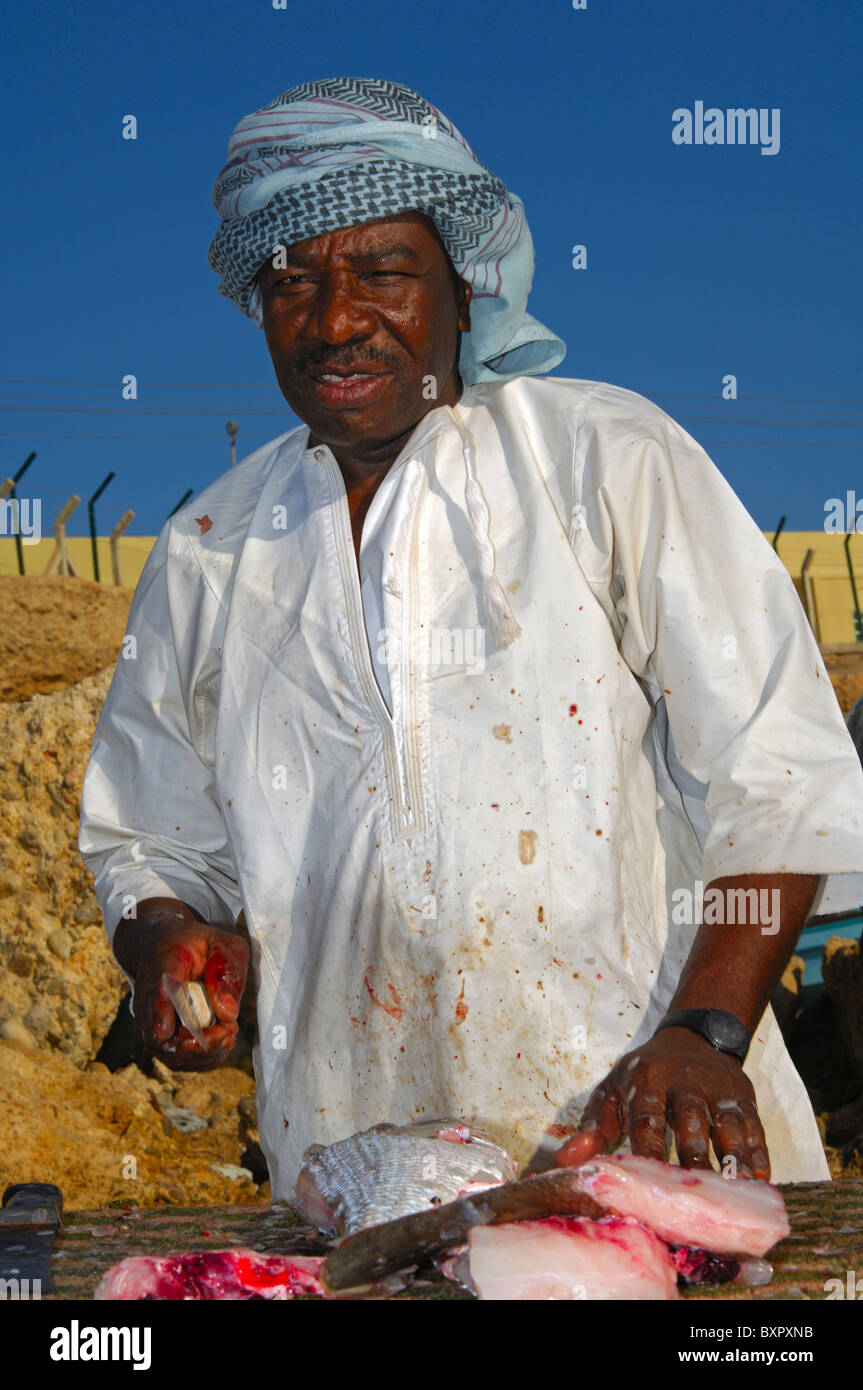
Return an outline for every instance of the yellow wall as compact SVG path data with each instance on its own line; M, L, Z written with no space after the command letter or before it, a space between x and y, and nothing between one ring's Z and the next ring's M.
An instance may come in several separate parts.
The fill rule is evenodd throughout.
M815 599L816 632L822 645L854 642L853 601L844 548L844 535L815 532L782 532L778 540L777 553L788 569L802 598L801 570L807 550L812 548L816 554L810 567ZM119 541L120 572L123 585L134 588L156 537L124 536ZM51 535L32 545L23 544L25 574L42 574L53 551L54 541ZM83 578L94 578L90 539L83 536L67 539L67 546L73 563ZM861 608L863 604L863 534L851 536L850 549ZM0 575L17 574L18 569L14 538L0 536ZM98 540L100 575L102 582L112 583L112 571L109 541L101 536ZM766 533L769 541L773 533Z
M844 545L845 534L827 534L823 530L810 532L781 532L777 544L777 553L794 579L799 597L803 597L801 571L807 551L811 548L815 553L809 568L813 581L815 612L813 626L822 645L848 643L856 641L853 620L854 604ZM860 606L863 611L863 535L851 534L849 550L852 561Z
M134 589L156 537L132 536L120 536L118 543L121 583ZM54 550L53 533L34 544L22 543L22 549L25 574L41 575L45 570ZM66 545L69 556L79 576L93 581L94 575L91 541L89 537L67 537ZM0 537L0 575L18 574L19 570L14 537ZM107 583L113 583L110 543L108 538L97 537L100 580Z

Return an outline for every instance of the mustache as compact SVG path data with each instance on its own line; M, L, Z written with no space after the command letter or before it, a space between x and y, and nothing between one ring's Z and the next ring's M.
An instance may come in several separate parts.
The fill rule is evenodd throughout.
M361 367L365 365L383 365L397 369L401 363L395 354L379 349L367 348L359 352L355 349L329 349L322 347L318 349L311 349L298 353L291 365L294 372L305 373L324 365L335 367Z

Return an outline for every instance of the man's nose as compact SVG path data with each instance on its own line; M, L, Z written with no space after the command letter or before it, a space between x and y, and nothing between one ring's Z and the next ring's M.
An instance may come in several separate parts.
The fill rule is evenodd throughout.
M362 298L354 277L346 274L337 273L322 277L307 328L309 334L332 344L347 342L354 338L371 335L377 327L376 317Z

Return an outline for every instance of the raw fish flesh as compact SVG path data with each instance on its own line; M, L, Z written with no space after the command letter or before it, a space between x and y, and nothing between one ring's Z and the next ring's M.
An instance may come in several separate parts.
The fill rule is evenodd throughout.
M469 1235L469 1272L471 1284L480 1300L672 1300L677 1298L677 1272L666 1244L637 1222L613 1218L594 1221L554 1217L546 1220L474 1228Z
M405 1216L346 1237L327 1256L321 1270L321 1280L329 1290L344 1290L373 1283L420 1263L424 1259L463 1245L473 1227L527 1221L558 1214L594 1219L605 1215L602 1206L579 1190L575 1169L559 1169L516 1182L495 1185L480 1192L461 1196L448 1204Z
M236 1248L223 1251L207 1251L167 1257L132 1256L112 1267L101 1280L93 1297L98 1300L201 1301L224 1300L286 1300L301 1295L326 1296L318 1275L324 1257L265 1255L247 1248Z
M175 979L168 973L163 973L162 980L163 985L182 1025L186 1028L201 1046L206 1046L202 1031L209 1027L216 1021L205 986L199 981L182 982Z
M331 1235L350 1234L413 1213L451 1202L464 1190L477 1192L515 1178L515 1165L506 1153L468 1125L454 1120L441 1120L404 1128L384 1124L326 1147L314 1146L307 1151L296 1185L296 1210L306 1222Z
M461 1246L475 1227L505 1225L556 1216L595 1219L607 1214L628 1217L640 1222L670 1245L686 1247L681 1273L690 1276L690 1282L719 1282L736 1276L740 1264L727 1256L761 1255L790 1231L781 1193L763 1182L726 1179L713 1172L686 1170L649 1159L623 1155L595 1159L575 1168L560 1168L519 1181L495 1186L475 1195L461 1196L449 1204L390 1221L347 1237L327 1256L320 1275L326 1287L335 1291L365 1285Z
M348 1232L327 1256L263 1255L248 1249L125 1259L106 1274L95 1294L100 1299L236 1300L347 1296L385 1297L404 1286L415 1266L435 1255L483 1299L675 1299L678 1275L688 1283L719 1283L741 1274L748 1283L765 1283L771 1267L758 1258L790 1231L780 1191L762 1182L726 1179L714 1171L684 1169L633 1155L604 1156L514 1182L509 1156L467 1125L446 1121L403 1129L385 1125L332 1146L309 1150L298 1186L300 1214L323 1230Z
M673 1260L680 1281L687 1286L712 1287L733 1281L739 1276L741 1269L740 1263L726 1255L717 1255L705 1250L683 1246L674 1248Z
M573 1169L580 1189L609 1211L636 1218L670 1244L694 1247L719 1254L762 1256L791 1230L780 1191L764 1181L725 1178L714 1170L686 1169L646 1157L626 1154L595 1158Z

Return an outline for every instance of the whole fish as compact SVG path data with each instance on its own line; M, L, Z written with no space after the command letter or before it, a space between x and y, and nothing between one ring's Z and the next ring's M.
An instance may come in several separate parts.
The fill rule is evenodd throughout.
M369 1286L443 1252L453 1252L465 1245L474 1229L483 1226L499 1226L522 1222L542 1224L536 1219L562 1215L592 1219L607 1214L597 1202L580 1189L575 1169L559 1169L463 1195L448 1204L397 1218L346 1237L326 1256L320 1271L321 1284L331 1293Z
M306 1152L296 1187L296 1211L309 1224L330 1235L348 1235L397 1218L448 1204L462 1193L478 1192L515 1178L515 1165L508 1155L476 1129L460 1120L435 1120L408 1127L383 1124L325 1147L314 1146Z
M606 1218L623 1218L625 1226L649 1230L667 1250L673 1246L686 1247L689 1267L704 1262L707 1251L715 1255L761 1256L790 1231L781 1193L767 1183L743 1180L731 1181L712 1171L688 1170L643 1157L621 1155L596 1158L576 1167L558 1169L461 1197L440 1208L428 1209L349 1236L328 1254L320 1270L323 1286L333 1291L372 1284L381 1278L469 1242L471 1275L473 1282L475 1249L485 1274L494 1265L505 1275L511 1256L514 1262L510 1298L530 1297L529 1289L542 1279L556 1287L567 1259L572 1259L571 1284L585 1287L584 1297L612 1297L608 1290L619 1275L622 1290L636 1283L645 1241L636 1233L617 1263L603 1242L619 1238L619 1231L601 1223ZM653 1270L662 1288L668 1280L665 1257ZM509 1235L505 1230L518 1222L528 1228L520 1235ZM559 1218L580 1218L583 1225L561 1225ZM521 1276L529 1267L533 1272L525 1283ZM477 1236L478 1228L488 1228L488 1235Z

